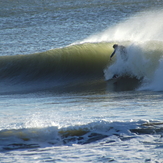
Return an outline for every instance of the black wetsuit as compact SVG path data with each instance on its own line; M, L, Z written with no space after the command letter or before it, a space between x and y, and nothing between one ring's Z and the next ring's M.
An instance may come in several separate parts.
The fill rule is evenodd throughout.
M121 55L122 55L122 57L126 62L127 58L126 53L127 55L126 48L123 46L116 46L118 47L114 48L114 50L110 57L111 59L113 57L117 50L119 50Z

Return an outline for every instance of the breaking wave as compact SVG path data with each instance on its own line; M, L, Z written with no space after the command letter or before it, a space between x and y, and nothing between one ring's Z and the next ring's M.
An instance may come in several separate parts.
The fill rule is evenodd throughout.
M159 121L143 121L139 121L123 122L117 122L99 121L90 123L83 125L71 126L60 128L56 126L45 127L39 128L29 128L1 130L0 133L0 141L1 139L0 151L23 149L27 149L43 147L54 146L80 144L82 145L92 143L106 139L106 143L114 143L118 141L126 141L131 139L136 138L141 134L158 135L162 136L163 132L163 126L162 128L163 123Z
M157 10L149 11L145 11L132 16L128 19L121 22L113 26L98 34L89 37L79 43L88 42L101 42L105 41L108 42L117 43L126 47L128 59L127 62L124 62L121 57L121 54L116 53L116 58L110 67L110 64L104 71L106 81L107 80L111 79L115 74L121 76L119 77L125 76L141 80L142 84L138 90L146 90L159 91L163 91L162 81L163 77L162 71L163 65L162 61L163 51L163 20L162 22L163 10ZM126 78L126 80L126 86L128 83Z
M105 80L110 80L115 74L123 78L126 76L130 78L134 78L137 80L141 80L141 84L137 90L146 90L163 91L162 81L163 81L162 73L163 63L162 59L163 53L163 22L162 20L163 10L158 11L154 11L144 12L133 16L127 20L111 27L103 32L90 37L80 42L75 43L66 47L50 50L45 52L26 55L0 56L0 81L1 93L15 91L27 90L30 91L35 89L37 90L55 87L55 89L63 86L78 85L78 89L82 84L87 85L87 89L93 83L100 82L104 85ZM112 47L115 42L126 47L128 60L124 62L121 57L121 54L117 53L111 62L110 60L110 56L113 51ZM128 79L125 79L126 86L129 82ZM119 82L122 88L124 83ZM133 86L133 90L137 88ZM114 82L113 85L115 87Z
M110 61L110 56L113 51L112 45L113 47L114 42L90 43L81 44L68 46L63 48L50 50L45 52L27 55L1 56L0 59L0 78L1 92L26 90L43 89L55 87L59 88L64 86L77 85L79 84L78 89L81 85L85 85L89 84L89 86L100 82L104 85L105 80L110 80L115 74L121 77L127 76L133 78L143 81L139 89L144 91L144 89L161 91L163 90L162 83L162 71L163 41L148 41L141 43L128 42L124 41L118 43L125 46L127 51L128 60L125 61L121 58L121 54L117 53ZM126 79L126 85L130 81ZM123 85L121 83L121 88Z
M120 77L127 76L131 78L135 78L142 81L142 86L138 89L140 90L149 88L150 85L153 91L157 88L160 88L156 90L158 90L162 91L162 77L162 73L161 69L163 52L163 42L157 41L148 41L150 42L138 43L134 43L126 46L127 56L128 57L127 61L124 61L120 53L117 52L116 56L114 59L113 63L104 70L104 72L106 80L108 80L112 79L115 74ZM153 89L152 87L151 85L153 85Z

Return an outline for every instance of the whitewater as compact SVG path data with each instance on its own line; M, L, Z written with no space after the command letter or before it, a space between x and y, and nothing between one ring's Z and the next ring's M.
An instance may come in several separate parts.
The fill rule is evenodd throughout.
M163 1L141 0L101 1L97 0L89 1L84 0L51 1L36 0L31 2L15 0L13 1L6 0L0 2L0 18L1 22L0 29L0 105L0 162L71 162L104 162L163 163L163 113L162 109L163 103L163 75L162 71L163 67ZM124 60L120 51L117 51L111 60L110 56L114 51L113 47L114 43L125 47L127 59ZM118 78L112 78L115 74Z

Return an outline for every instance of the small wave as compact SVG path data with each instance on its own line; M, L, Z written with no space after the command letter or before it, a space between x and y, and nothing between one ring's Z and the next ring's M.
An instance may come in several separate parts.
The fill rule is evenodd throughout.
M132 139L137 137L137 135L142 134L154 134L163 135L163 122L157 121L144 121L118 122L99 121L83 125L72 126L61 128L56 127L52 126L51 127L35 128L14 129L6 130L1 130L0 133L1 146L0 144L1 151L6 150L26 149L31 148L35 148L49 146L71 145L74 144L87 144L96 142L106 138L111 138L113 139L109 139L110 143L116 142L116 139L121 139L119 140L124 141Z

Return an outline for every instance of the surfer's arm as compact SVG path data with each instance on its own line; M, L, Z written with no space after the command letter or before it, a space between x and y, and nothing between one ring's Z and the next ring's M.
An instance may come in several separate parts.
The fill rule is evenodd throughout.
M110 59L114 56L116 50L113 50L115 51L111 54Z

